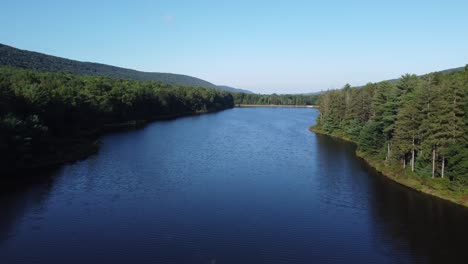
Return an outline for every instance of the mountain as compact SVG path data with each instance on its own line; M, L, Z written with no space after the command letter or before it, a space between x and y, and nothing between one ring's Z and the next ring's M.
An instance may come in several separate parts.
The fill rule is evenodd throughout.
M218 86L207 81L190 76L178 74L151 72L145 72L129 69L103 64L88 62L82 62L30 51L18 49L10 46L5 45L0 43L0 66L9 66L33 70L52 72L64 72L79 75L104 76L114 78L129 79L143 81L158 81L172 85L202 87L235 92L252 92L248 91L224 86Z
M438 72L442 73L449 73L462 71L466 68L464 67L459 67L457 68L448 69L440 71Z
M217 86L217 87L222 90L228 91L232 92L241 93L253 94L253 92L248 90L241 89L228 86L220 85Z
M319 95L325 92L325 91L321 90L323 91L314 92L304 93L301 94L304 95Z
M450 73L462 71L466 68L464 67L456 67L458 68L453 68L439 71L431 72L434 73L448 74ZM386 82L395 83L399 81L401 79L399 78L394 78L396 79L392 79L376 82L374 83ZM418 77L423 77L432 73L428 73L426 74L418 75ZM356 86L354 86L352 87L361 88L365 86L366 85L360 85Z
M431 73L436 73L447 74L455 72L463 71L464 69L464 67L456 67L458 68L453 68L439 71L433 72ZM400 80L400 78L396 78L396 79L385 80L388 82L396 82ZM418 76L421 77L428 75L429 74L423 74L421 75Z

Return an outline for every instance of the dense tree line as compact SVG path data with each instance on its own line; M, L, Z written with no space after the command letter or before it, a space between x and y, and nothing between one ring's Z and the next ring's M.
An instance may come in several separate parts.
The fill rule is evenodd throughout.
M271 95L263 94L252 94L240 93L236 93L232 95L234 96L234 101L236 105L242 104L257 105L315 105L317 101L318 95L300 95L302 94L294 95L287 95L269 94Z
M358 143L359 151L380 160L388 166L398 166L410 173L421 176L446 178L468 187L468 64L464 70L456 72L430 74L420 77L408 74L403 76L396 82L371 83L359 88L352 88L347 84L343 89L329 91L321 95L319 99L320 114L318 118L316 128L330 134L350 139Z
M157 118L173 117L188 114L215 111L233 107L234 103L232 95L228 92L205 88L182 87L172 86L158 82L150 81L143 82L103 77L78 76L69 74L38 72L13 68L0 68L0 151L1 155L0 168L11 167L15 164L23 164L27 161L33 162L35 157L57 152L65 142L95 133L110 124L149 120Z

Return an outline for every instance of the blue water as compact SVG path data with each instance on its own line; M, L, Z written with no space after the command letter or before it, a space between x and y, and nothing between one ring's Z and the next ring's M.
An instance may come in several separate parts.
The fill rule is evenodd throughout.
M63 166L40 177L38 181L0 196L0 263L282 263L462 263L467 259L468 231L468 214L467 210L418 193L393 183L375 172L355 156L353 144L308 132L308 127L314 123L318 113L315 109L295 108L236 108L217 113L153 123L142 129L111 134L103 137L100 152L86 160Z

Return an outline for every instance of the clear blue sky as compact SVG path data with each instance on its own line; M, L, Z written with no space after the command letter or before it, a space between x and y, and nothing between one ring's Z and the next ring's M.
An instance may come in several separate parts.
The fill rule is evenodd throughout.
M247 1L243 0L151 1L101 1L3 0L1 5L0 28L0 42L20 48L83 61L92 61L147 71L180 73L195 76L217 84L224 84L263 93L287 93L308 92L340 87L349 82L355 85L397 77L404 73L420 74L468 64L468 1L430 1L391 0L340 1L334 0L320 1Z

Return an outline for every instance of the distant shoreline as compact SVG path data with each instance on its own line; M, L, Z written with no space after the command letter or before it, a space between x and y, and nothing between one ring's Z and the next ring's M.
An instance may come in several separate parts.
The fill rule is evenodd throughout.
M312 105L272 105L274 104L267 105L263 105L245 104L236 104L235 107L260 107L277 108L318 108L318 106Z

